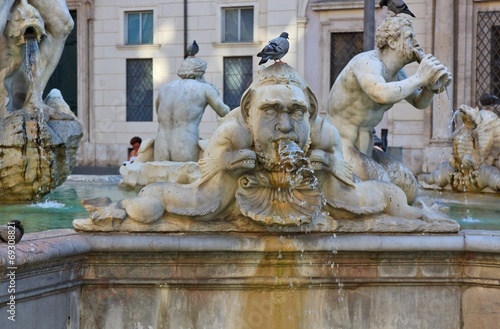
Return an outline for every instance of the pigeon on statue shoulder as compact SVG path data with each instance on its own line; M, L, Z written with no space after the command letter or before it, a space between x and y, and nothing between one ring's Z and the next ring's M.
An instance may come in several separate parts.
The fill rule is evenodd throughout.
M270 40L268 44L262 49L263 50L256 55L262 58L259 63L259 65L266 63L268 60L272 60L281 62L281 58L286 55L289 49L289 43L288 39L289 35L287 32L282 32L279 37Z
M381 0L379 4L380 8L381 8L385 6L397 16L398 14L403 13L411 16L415 18L415 15L411 12L406 4L403 0Z

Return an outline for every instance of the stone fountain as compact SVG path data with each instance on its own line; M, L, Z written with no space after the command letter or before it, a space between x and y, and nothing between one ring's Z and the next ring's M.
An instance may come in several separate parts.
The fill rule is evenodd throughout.
M90 217L73 221L75 229L30 234L15 246L14 261L6 250L0 250L7 278L0 284L0 312L13 318L18 328L220 328L228 329L239 328L353 328L429 328L454 329L494 328L497 324L500 269L499 252L500 234L493 232L465 232L444 213L423 202L409 203L412 189L402 189L385 171L395 165L376 167L382 179L365 181L355 174L355 161L345 161L343 139L349 137L335 125L334 114L321 119L315 95L295 69L285 63L276 63L263 70L242 97L240 106L225 116L209 141L198 163L200 176L192 182L157 182L146 185L136 197L113 201L107 197L81 200ZM443 88L433 89L435 78L444 71L432 56L424 56L419 77L413 77L412 91L422 93L424 100ZM15 295L7 293L10 284L18 288ZM372 159L364 161L365 167L374 166ZM417 56L407 52L408 60ZM350 156L358 154L350 148Z
M225 116L211 138L199 163L201 177L192 183L158 182L145 186L137 197L113 202L108 198L83 199L82 204L90 213L90 219L73 221L76 230L91 231L173 232L195 231L294 232L305 230L313 232L457 232L460 228L455 221L425 205L418 207L409 205L404 191L394 184L384 181L354 181L351 165L343 160L341 139L337 128L326 119L318 118L318 105L315 95L294 69L286 64L276 63L263 71L241 98L241 106Z
M82 136L82 125L71 111L58 90L54 89L42 101L42 93L61 56L65 40L74 26L64 1L51 2L18 0L20 1L7 0L0 5L0 29L4 32L1 36L0 51L2 58L0 62L0 81L4 81L0 88L0 170L2 174L0 178L0 202L21 202L39 199L64 182L75 163L79 142Z

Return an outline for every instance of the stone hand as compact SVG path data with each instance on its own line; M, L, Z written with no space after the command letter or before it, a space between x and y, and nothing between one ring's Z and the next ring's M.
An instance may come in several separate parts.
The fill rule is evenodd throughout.
M446 88L446 87L450 85L452 81L452 77L446 67L445 66L444 70L441 70L436 73L432 83L431 82L430 88L433 92L437 94L443 92Z
M428 54L423 57L417 70L416 75L420 77L424 86L427 86L432 89L432 84L437 74L441 72L446 70L446 67L435 57L429 54Z

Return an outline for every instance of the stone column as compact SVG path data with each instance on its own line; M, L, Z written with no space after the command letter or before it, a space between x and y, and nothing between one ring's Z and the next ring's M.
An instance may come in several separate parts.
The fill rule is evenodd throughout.
M369 51L374 49L375 41L375 4L373 0L364 0L364 37L363 35L364 42L364 51Z
M307 17L297 17L297 70L301 76L305 76L305 62L306 58L305 51L305 33L307 22Z
M442 162L448 160L451 154L451 139L452 127L451 122L453 114L454 85L455 81L444 92L435 96L432 103L432 114L428 121L431 125L429 145L425 148L424 152L423 171L428 172L432 171ZM435 10L433 13L434 17L433 44L433 55L437 57L448 69L454 77L454 40L455 36L454 25L454 21L455 1L441 1L435 0L426 2L429 6L434 1Z
M454 1L435 1L435 12L434 21L435 25L433 51L435 56L453 73L454 53ZM447 89L447 91L435 96L432 105L432 130L431 141L444 141L449 139L451 134L451 125L453 101L453 88L454 82Z

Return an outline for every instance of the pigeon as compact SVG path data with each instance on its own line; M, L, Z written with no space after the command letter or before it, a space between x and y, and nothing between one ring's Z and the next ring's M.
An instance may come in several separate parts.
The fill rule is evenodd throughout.
M199 49L199 47L195 40L193 40L193 43L187 46L186 52L186 56L190 56L193 57L198 53Z
M289 49L288 32L282 32L279 37L270 40L268 44L262 49L263 50L256 55L262 58L259 63L259 65L266 63L267 61L271 59L275 61L281 61L281 57L285 56Z
M406 4L403 0L381 0L379 4L379 5L381 9L384 5L385 6L397 16L398 14L403 13L411 16L415 18L415 15L411 12Z
M20 221L16 219L14 220L9 221L8 225L4 225L0 226L0 241L7 242L9 242L9 235L12 235L12 232L14 232L14 242L16 243L20 241L24 234L24 228ZM12 229L12 225L14 226Z
M480 98L479 100L482 106L487 106L500 104L500 98L494 95L488 93L484 93Z

